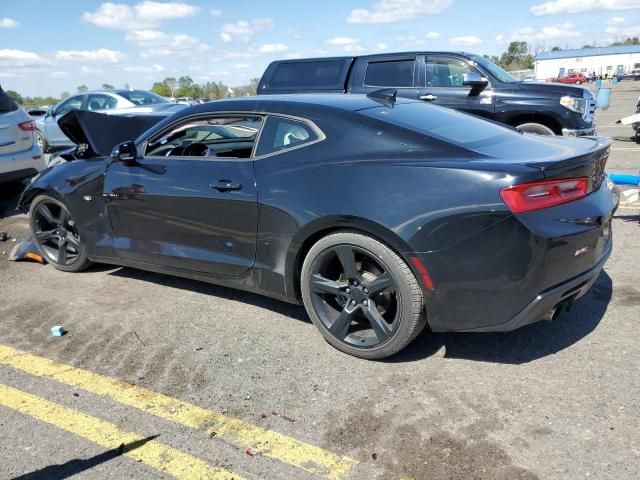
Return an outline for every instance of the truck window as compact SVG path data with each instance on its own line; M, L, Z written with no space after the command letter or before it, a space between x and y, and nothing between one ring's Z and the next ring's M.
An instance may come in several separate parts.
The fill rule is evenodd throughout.
M312 128L304 122L288 118L275 116L269 116L260 137L255 155L260 156L265 155L279 151L296 147L313 142L319 138Z
M414 60L394 60L390 61L386 61L372 62L368 63L364 82L366 86L393 87L413 87L414 83Z
M278 65L268 83L270 88L302 87L311 88L323 88L342 83L342 78L341 74L344 66L344 61L340 60L332 60L328 61L298 62L286 63L282 63Z
M460 59L441 57L432 57L427 59L426 66L426 81L428 87L464 87L463 82L463 74L477 71L466 62Z

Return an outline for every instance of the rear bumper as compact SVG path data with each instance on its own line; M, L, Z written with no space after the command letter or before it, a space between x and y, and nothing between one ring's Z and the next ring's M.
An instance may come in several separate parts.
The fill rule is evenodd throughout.
M30 149L20 152L0 154L0 181L11 181L32 176L43 170L46 166L45 162L45 158L42 151L35 142Z
M562 135L565 136L577 137L586 136L596 136L596 131L595 126L591 128L581 129L572 129L562 128Z
M611 242L609 242L609 248L597 264L591 269L563 283L538 294L520 313L506 323L485 327L459 330L465 332L502 332L511 331L542 320L551 320L556 312L564 303L581 297L589 290L598 277L611 253Z

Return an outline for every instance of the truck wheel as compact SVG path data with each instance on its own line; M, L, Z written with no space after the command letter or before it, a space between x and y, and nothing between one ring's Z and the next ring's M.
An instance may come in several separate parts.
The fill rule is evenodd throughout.
M582 83L582 82L578 80L577 82L576 80L576 84L578 85L581 85Z
M525 123L516 127L520 130L526 133L541 135L551 136L555 135L555 132L547 126L537 123Z

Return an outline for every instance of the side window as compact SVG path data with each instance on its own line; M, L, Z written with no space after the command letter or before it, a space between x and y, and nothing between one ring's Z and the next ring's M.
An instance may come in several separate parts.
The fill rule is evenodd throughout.
M428 87L464 87L463 82L463 75L466 73L478 72L464 60L452 58L445 58L429 57L426 63L426 81Z
M226 116L224 117L214 117L190 119L174 125L149 141L145 151L145 156L154 157L162 156L220 158L250 158L258 133L262 124L262 118L254 116Z
M79 96L72 97L68 99L64 102L57 108L55 112L56 116L61 116L73 110L80 110L82 106L82 102L83 96L79 94Z
M256 156L264 155L300 146L314 141L319 138L315 131L308 125L304 122L283 117L273 116L268 116L266 123L256 150Z
M365 86L394 87L412 87L414 84L414 60L394 60L390 61L371 62L368 64L365 76Z
M117 100L109 95L99 94L92 94L88 96L87 105L87 109L91 111L112 109L116 108Z

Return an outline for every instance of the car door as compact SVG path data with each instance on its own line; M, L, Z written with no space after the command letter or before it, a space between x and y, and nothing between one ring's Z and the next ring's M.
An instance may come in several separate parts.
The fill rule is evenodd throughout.
M112 233L112 243L116 257L126 260L226 276L239 276L251 268L255 259L258 207L252 155L253 147L262 124L262 117L250 115L222 117L214 115L194 118L181 119L138 147L141 157L134 162L113 162L105 173L104 192Z
M420 99L426 102L475 114L480 116L491 117L495 110L494 101L494 91L489 83L482 91L463 85L463 77L465 73L477 73L484 77L486 76L467 60L460 57L441 55L427 55L425 62L425 86L420 93Z
M60 103L51 113L44 118L44 132L48 143L53 146L68 145L72 145L73 143L61 130L57 123L60 117L73 110L79 110L83 108L84 94L72 96Z
M420 85L419 78L421 74L418 66L421 62L421 57L412 54L404 55L386 55L378 57L363 57L357 60L352 77L350 93L358 93L367 94L377 90L386 89L395 89L399 97L418 99L420 93L418 85Z

